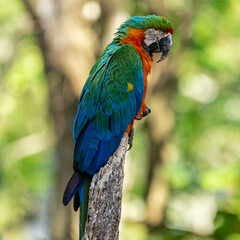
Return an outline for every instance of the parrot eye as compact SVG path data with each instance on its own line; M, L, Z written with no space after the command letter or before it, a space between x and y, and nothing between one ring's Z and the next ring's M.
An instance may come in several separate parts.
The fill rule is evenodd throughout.
M149 30L148 28L149 33L151 33L155 32L155 29L154 28L150 28Z

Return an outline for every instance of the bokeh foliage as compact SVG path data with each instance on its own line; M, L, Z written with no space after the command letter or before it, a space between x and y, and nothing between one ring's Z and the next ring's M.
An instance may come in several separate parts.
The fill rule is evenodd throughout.
M163 1L168 18L172 20L175 32L173 37L174 45L169 61L176 63L177 87L171 102L175 113L175 126L172 135L165 148L161 173L169 187L169 195L163 221L159 226L152 229L141 223L133 225L132 229L137 226L145 233L145 237L135 237L138 239L240 239L239 205L240 157L240 110L239 79L240 73L239 40L239 21L240 5L239 1ZM139 164L139 149L135 148L132 153L135 164L134 169L141 169L138 171L147 171L145 166ZM148 4L137 9L132 1L133 16L138 11L146 14ZM137 180L133 186L133 190L138 188L144 174L139 177L136 172ZM189 22L187 30L180 28L185 16ZM134 140L147 142L148 138L141 137ZM129 235L125 235L122 239L132 239L130 228ZM144 193L140 196L134 196L144 201ZM182 45L183 39L187 37L187 44ZM140 149L144 148L144 144L136 143L141 145Z
M31 217L37 214L40 201L47 198L45 196L51 185L51 173L53 170L52 157L53 159L52 148L53 142L51 134L51 121L48 110L48 92L43 70L43 59L35 37L33 34L31 23L24 7L20 1L10 0L12 1L0 1L0 74L1 78L0 87L0 167L0 235L4 233L4 239L20 239L27 223L31 221Z
M171 20L174 26L174 46L167 64L174 64L177 84L170 101L175 114L175 125L171 136L165 145L157 184L164 184L168 190L162 221L154 227L147 222L147 186L146 175L148 167L149 145L148 120L138 125L128 168L132 178L127 177L125 210L129 212L124 220L121 235L121 239L156 240L171 240L175 239L186 240L240 240L240 194L239 190L240 176L240 80L240 31L239 27L240 17L240 2L236 0L163 0L160 5L165 9L154 9L158 1L129 1L125 11L130 15L138 15L151 13L164 14ZM0 74L1 78L0 87L0 232L5 239L19 239L24 233L32 219L39 215L42 202L46 202L54 185L52 179L54 172L54 147L53 128L49 110L49 98L43 63L43 58L27 11L21 1L17 0L2 1L0 3ZM185 20L187 28L180 28ZM151 107L151 96L148 103Z

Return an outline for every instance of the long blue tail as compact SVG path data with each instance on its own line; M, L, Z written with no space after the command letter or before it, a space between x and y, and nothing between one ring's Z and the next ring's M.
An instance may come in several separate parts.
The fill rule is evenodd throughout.
M70 179L65 190L63 197L63 204L66 206L75 195L77 192L81 187L84 183L87 177L87 175L79 172L78 170L78 172L74 172L74 173Z
M89 188L91 183L92 177L85 173L82 173L78 171L79 172L75 172L69 181L65 190L63 198L63 204L66 206L74 196L74 200L73 205L75 211L77 211L80 206L79 236L79 240L83 238L87 216L88 208Z

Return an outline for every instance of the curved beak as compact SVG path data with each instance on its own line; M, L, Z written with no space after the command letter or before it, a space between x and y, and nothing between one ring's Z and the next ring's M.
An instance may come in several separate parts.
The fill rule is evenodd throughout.
M158 42L159 44L159 51L157 52L162 52L162 56L161 57L157 62L157 63L164 60L168 55L172 47L172 36L170 35L165 36L167 37L160 38L162 39Z
M153 53L162 52L162 56L161 57L157 62L163 61L168 55L172 47L172 36L170 35L168 35L162 38L158 41L154 42L148 46L144 40L142 44L144 49L152 56Z

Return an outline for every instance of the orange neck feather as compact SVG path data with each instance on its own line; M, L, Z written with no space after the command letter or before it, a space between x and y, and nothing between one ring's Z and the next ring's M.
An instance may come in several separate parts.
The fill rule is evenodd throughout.
M128 35L126 37L122 39L121 44L130 44L134 46L138 52L141 58L143 65L144 83L146 79L147 81L147 75L150 73L151 69L151 64L153 60L153 58L144 50L142 46L142 42L145 37L145 31L141 29L130 28L129 31Z
M140 29L138 29L130 28L129 31L128 35L124 38L122 40L120 44L122 45L125 44L130 44L134 46L138 52L141 58L143 66L142 69L143 69L144 85L144 94L140 111L138 113L135 118L139 118L140 117L142 112L146 110L145 98L147 90L147 77L151 70L151 64L153 60L153 58L143 49L142 44L143 39L144 41L145 35L145 31ZM134 120L134 118L128 127L127 132L129 133L132 127Z
M139 112L136 117L138 118L141 114L146 109L145 98L147 90L147 83L148 85L147 78L148 75L151 71L151 63L153 62L153 58L143 49L142 44L143 39L144 41L145 35L145 31L141 29L137 29L131 28L130 27L128 35L124 38L123 38L121 43L119 44L130 44L134 46L138 52L141 58L143 66L142 69L143 69L144 85L144 94L141 108Z

